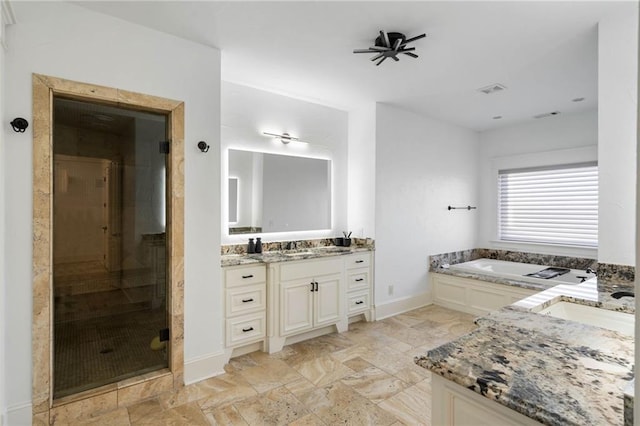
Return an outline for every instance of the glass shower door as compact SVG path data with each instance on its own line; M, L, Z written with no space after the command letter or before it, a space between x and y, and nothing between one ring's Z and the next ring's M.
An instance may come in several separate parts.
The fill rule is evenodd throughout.
M166 155L159 150L159 143L167 138L167 121L165 116L69 99L54 98L53 150L54 154L53 267L54 297L54 399L167 367L167 275L166 222Z

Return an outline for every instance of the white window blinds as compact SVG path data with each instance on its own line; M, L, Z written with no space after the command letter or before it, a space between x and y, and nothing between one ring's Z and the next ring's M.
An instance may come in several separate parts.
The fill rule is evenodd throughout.
M593 247L598 246L598 171L596 162L537 168L500 170L498 182L499 224L499 240L509 241Z

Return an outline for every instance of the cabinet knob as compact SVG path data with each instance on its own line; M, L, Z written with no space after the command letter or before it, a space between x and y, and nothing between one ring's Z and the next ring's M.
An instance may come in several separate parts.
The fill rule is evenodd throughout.
M254 329L253 327L249 327L247 328L243 328L242 331L245 332L253 331Z
M255 300L252 298L248 298L250 299L242 299L242 302L245 303L251 302Z

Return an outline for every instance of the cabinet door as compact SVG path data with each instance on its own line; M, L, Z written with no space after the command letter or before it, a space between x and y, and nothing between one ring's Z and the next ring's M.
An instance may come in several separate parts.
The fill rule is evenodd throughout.
M313 287L312 283L312 279L301 279L303 280L282 281L280 287L280 304L281 316L280 314L281 335L283 336L300 332L313 328L313 296L316 292L312 292Z
M339 321L341 314L341 275L331 275L314 279L317 283L317 291L313 293L315 296L315 308L314 325L319 326L332 324Z

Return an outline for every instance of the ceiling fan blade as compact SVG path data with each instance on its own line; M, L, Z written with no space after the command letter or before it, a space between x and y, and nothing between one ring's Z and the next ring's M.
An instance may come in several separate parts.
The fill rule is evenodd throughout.
M391 50L390 48L386 47L377 46L373 46L369 48L369 49L373 51L387 51Z
M387 57L383 57L377 64L376 62L376 66L378 66L387 59Z
M375 61L379 59L384 56L384 53L380 53L375 56L371 58L371 61Z
M375 53L378 51L368 48L370 49L355 49L354 48L353 53Z
M400 52L403 53L409 56L414 58L418 58L419 56L416 54L409 52Z
M391 48L391 47L387 33L383 31L380 31L380 35L385 47Z
M398 51L399 47L400 48L402 41L402 39L401 38L397 38L395 42L393 48L393 50Z
M394 59L394 61L398 62L399 60L400 59L396 57L398 56L391 56L392 59Z
M417 49L414 47L407 48L405 47L401 47L398 51L401 52L414 51Z
M425 35L427 34L422 34L405 40L402 44L404 45L411 42L421 39L427 36Z

